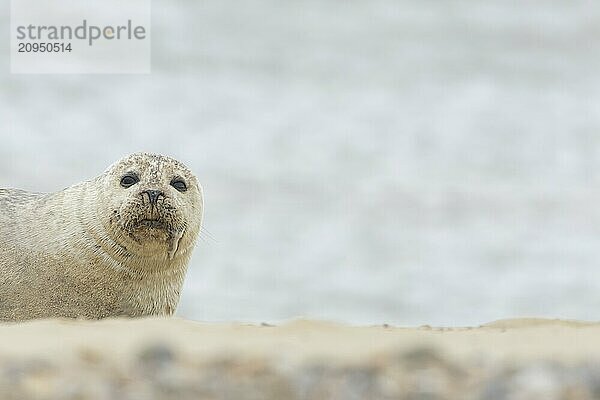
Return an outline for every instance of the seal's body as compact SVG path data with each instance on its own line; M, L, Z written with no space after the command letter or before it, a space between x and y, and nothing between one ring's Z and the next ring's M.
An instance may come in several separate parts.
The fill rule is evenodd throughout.
M52 317L99 318L118 316L172 315L176 308L188 262L201 226L203 203L201 188L193 174L182 164L168 157L139 152L120 160L97 178L77 184L57 193L41 194L12 189L0 189L0 320L21 320Z

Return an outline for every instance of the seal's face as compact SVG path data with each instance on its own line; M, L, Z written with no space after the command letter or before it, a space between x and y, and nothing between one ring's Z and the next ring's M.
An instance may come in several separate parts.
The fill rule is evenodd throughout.
M115 241L133 254L150 257L166 257L173 259L175 255L187 252L193 245L200 229L203 207L202 189L189 169L174 159L156 154L138 153L124 158L109 168L103 177L106 192L111 194L102 203L111 205L110 219L104 223L113 234Z

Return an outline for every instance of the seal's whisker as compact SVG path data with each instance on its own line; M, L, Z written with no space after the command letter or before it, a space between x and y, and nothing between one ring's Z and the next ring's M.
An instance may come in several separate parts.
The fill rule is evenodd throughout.
M201 232L202 232L208 235L209 236L214 238L214 236L205 226L201 226Z
M218 243L218 241L203 225L200 230L200 234L198 235L203 239L207 239L204 241L208 242L211 242Z
M209 244L210 243L215 243L213 242L212 242L205 237L204 237L200 235L199 238L202 242Z

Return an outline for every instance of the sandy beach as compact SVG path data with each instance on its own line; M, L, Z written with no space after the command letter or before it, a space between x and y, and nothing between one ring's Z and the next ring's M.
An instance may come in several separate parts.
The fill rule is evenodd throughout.
M0 327L0 399L365 399L594 399L600 395L600 324L554 320L524 319L500 321L473 328L437 328L433 327L403 328L385 326L353 327L313 321L297 320L280 325L207 324L180 319L141 319L135 320L75 321L36 321L19 324L6 324Z

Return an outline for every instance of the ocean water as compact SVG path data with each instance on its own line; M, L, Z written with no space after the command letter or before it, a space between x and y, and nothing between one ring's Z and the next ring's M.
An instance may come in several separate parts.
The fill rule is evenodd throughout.
M600 6L593 1L419 0L334 1L218 0L153 1L153 73L149 75L11 75L9 71L9 4L0 4L0 30L7 39L0 41L0 186L52 192L98 174L123 154L143 150L166 153L188 163L203 184L206 198L205 227L211 234L197 244L177 315L198 320L270 322L299 317L326 319L354 324L467 325L520 315L600 320Z

